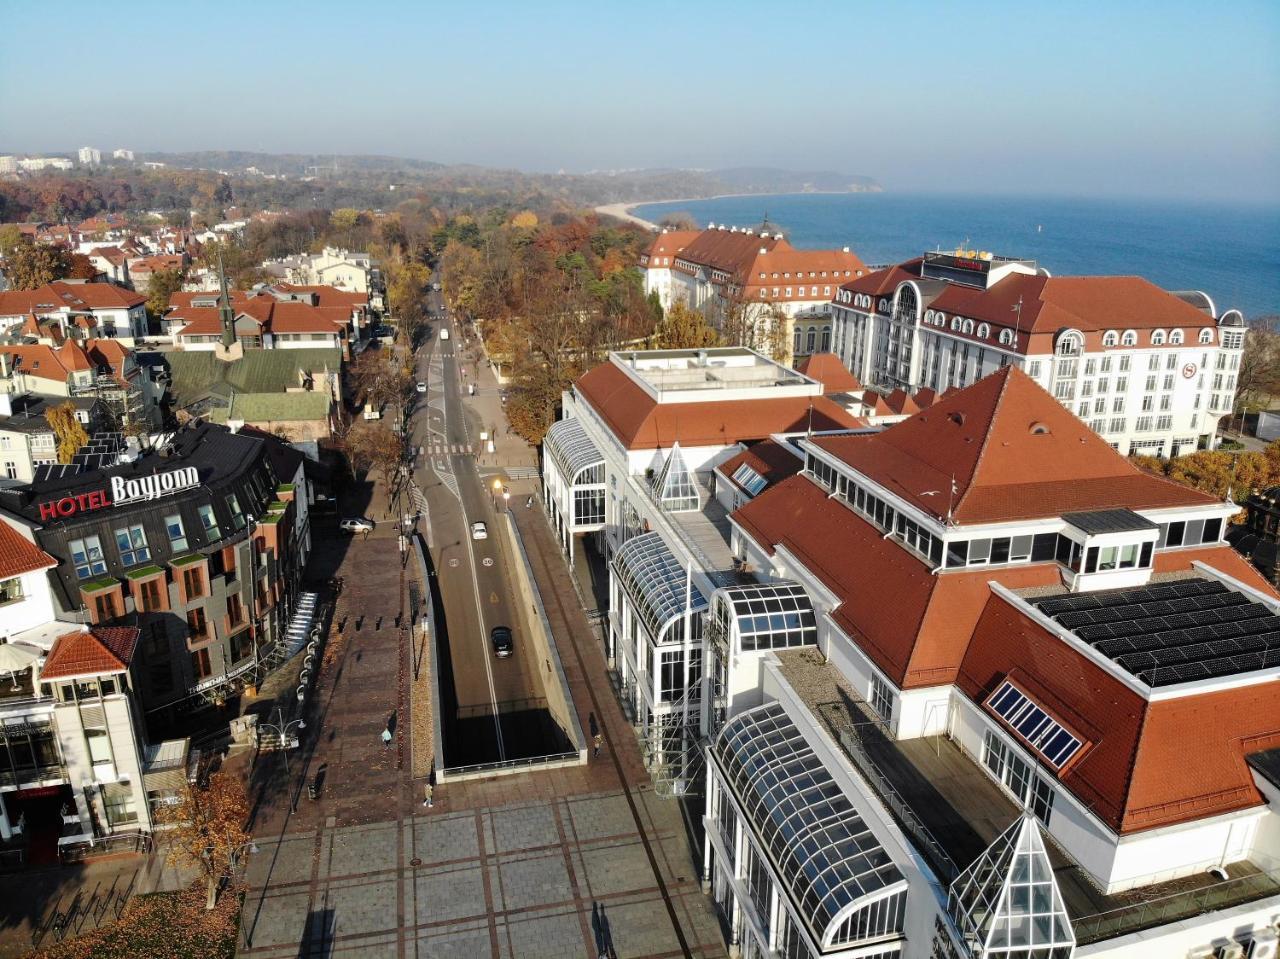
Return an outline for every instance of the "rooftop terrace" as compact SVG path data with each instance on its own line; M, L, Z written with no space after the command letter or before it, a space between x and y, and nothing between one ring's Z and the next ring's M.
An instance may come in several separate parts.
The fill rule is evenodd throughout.
M754 351L739 347L716 347L696 350L659 350L612 353L612 361L625 370L661 403L740 398L743 391L767 390L769 397L821 395L821 384Z
M1010 797L984 774L977 761L947 736L895 741L869 706L852 688L846 678L812 649L775 652L783 676L822 727L826 729L931 866L944 886L983 852L1022 812ZM1265 869L1249 860L1227 866L1228 879L1223 882L1206 873L1160 882L1106 896L1081 867L1069 858L1046 833L1045 838L1055 874L1080 945L1107 939L1280 893L1280 868Z

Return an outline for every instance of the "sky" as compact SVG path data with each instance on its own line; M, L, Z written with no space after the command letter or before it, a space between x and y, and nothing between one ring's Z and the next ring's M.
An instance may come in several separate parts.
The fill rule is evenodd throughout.
M756 165L868 175L894 191L1180 197L1272 205L1280 201L1280 1L1089 0L988 4L949 2L616 2L297 2L223 0L213 4L0 1L0 152L64 151L84 145L151 151L226 149L303 153L375 153L539 171Z

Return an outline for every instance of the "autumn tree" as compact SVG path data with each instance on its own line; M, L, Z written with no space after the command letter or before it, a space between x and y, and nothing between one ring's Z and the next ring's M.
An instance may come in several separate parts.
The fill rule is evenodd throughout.
M665 313L653 336L653 346L658 349L692 349L714 346L719 343L719 335L710 325L703 314L689 307L682 301L676 300Z
M168 308L172 294L181 290L184 280L184 271L179 268L170 268L156 271L152 273L147 290L147 309L150 314L157 317L162 316Z
M228 877L251 841L251 836L246 827L249 813L249 803L242 783L224 769L210 774L203 786L198 782L185 784L175 805L160 807L160 821L170 828L164 833L169 842L168 859L173 864L184 864L200 869L206 884L206 911L215 908L219 888L224 877Z
M72 264L71 254L62 247L45 244L29 244L23 243L14 248L5 258L5 273L13 290L33 290L70 275Z
M403 364L397 363L390 350L376 349L365 349L350 366L349 370L352 382L358 395L375 408L380 408L390 403L404 403L413 389L412 372L405 369Z
M0 258L5 257L20 244L24 242L22 232L16 224L6 224L0 227Z
M57 451L58 463L70 464L75 453L88 443L89 437L77 416L76 406L68 401L46 411L45 417L57 440Z
M389 489L392 484L397 470L404 461L406 447L402 436L391 429L384 420L370 421L359 419L354 421L340 438L340 443L354 476L374 470L379 473Z
M79 252L70 254L70 266L66 278L74 279L91 280L100 272L87 255Z
M673 211L662 216L657 224L662 228L669 230L694 231L698 229L697 223L690 212L684 211Z
M1236 409L1240 411L1264 409L1268 406L1272 396L1280 393L1280 332L1277 328L1280 323L1280 317L1269 316L1259 318L1250 325L1246 338L1237 379Z

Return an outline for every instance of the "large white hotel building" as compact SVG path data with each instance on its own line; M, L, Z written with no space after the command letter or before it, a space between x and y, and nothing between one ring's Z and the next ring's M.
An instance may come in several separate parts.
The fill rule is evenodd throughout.
M931 390L939 393L967 386L1007 364L1018 366L1120 452L1170 456L1215 446L1218 422L1233 410L1245 334L1243 316L1236 310L1219 311L1209 296L1199 292L1167 292L1140 278L1125 276L1053 277L1033 261L958 251L927 254L901 264L869 272L841 285L833 300L833 350L863 384L879 389Z
M658 788L703 802L703 879L724 920L731 956L800 958L1275 957L1280 916L1280 596L1222 540L1235 506L1137 469L1052 395L1053 381L1000 362L922 411L882 429L857 418L843 384L826 384L740 348L617 354L574 384L544 445L545 500L566 552L595 549L610 563L606 640L621 697L642 732ZM1236 349L1219 338L1237 329L1189 306L1177 328L1215 356ZM1075 327L1084 342L1075 360L1157 353L1151 346L1103 347L1106 331ZM1021 361L1035 361L1037 335L1054 344L1040 362L1056 361L1059 333L1023 332ZM989 323L978 310L949 307L966 319ZM920 348L921 313L910 342ZM913 352L905 377L923 360Z

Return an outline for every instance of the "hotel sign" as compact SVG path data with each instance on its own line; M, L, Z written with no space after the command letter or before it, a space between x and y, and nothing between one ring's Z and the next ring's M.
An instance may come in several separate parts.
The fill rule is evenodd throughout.
M131 479L116 476L111 478L108 488L69 495L37 504L41 521L58 519L98 509L149 501L200 485L198 472L193 466Z

